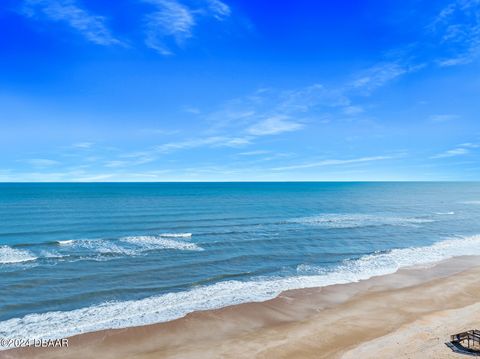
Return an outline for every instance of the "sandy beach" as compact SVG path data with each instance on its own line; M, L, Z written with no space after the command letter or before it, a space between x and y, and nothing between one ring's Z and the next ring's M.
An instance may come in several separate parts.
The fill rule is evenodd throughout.
M434 359L480 357L480 0L346 1L148 0L0 0L0 157L0 359Z
M284 292L277 298L259 303L249 303L208 311L192 313L183 318L169 322L146 326L89 333L69 338L69 348L42 349L24 348L0 352L0 358L346 358L454 358L462 356L452 352L445 344L451 334L466 330L480 327L480 262L478 257L458 257L428 267L403 269L395 273L355 283Z

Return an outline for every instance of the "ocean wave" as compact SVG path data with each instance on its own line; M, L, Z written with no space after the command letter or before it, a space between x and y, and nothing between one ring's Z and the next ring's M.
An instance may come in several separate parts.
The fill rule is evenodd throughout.
M451 212L437 212L434 214L439 215L453 215L456 213L453 211L449 211Z
M61 240L54 242L59 245L70 245L74 243L76 241L74 240Z
M459 202L463 204L474 205L480 205L480 200L469 200L471 201L467 201Z
M436 222L432 219L413 217L402 217L384 216L364 214L324 214L322 215L292 219L291 222L327 228L339 229L346 228L353 228L375 226L382 226L386 225L393 226L416 226L427 223Z
M105 329L120 328L163 322L179 318L193 311L213 309L246 302L263 301L276 297L283 291L287 290L356 282L380 275L394 273L400 268L417 265L426 265L456 256L465 255L480 255L480 236L467 237L450 239L438 242L430 246L398 249L367 255L355 260L347 260L331 271L320 268L313 274L315 267L306 265L299 267L299 275L285 278L275 278L244 281L229 280L206 286L199 286L187 291L171 293L138 300L111 302L69 311L60 311L26 315L22 318L15 318L0 322L0 337L60 338L82 333ZM305 269L311 275L302 275Z
M131 236L122 238L121 241L129 243L147 250L154 249L175 249L182 250L199 251L203 251L203 248L193 243L189 242L174 240L165 238L161 235L159 236Z
M8 264L25 262L40 259L64 259L76 261L81 260L94 260L101 261L120 256L131 256L142 255L145 251L159 249L171 249L189 251L204 251L202 247L190 242L178 240L173 238L190 238L192 233L166 233L156 236L130 236L117 239L72 239L30 244L25 246L33 247L41 245L52 245L56 247L55 251L49 250L29 248L29 250L13 248L8 246L0 246L0 264Z
M77 240L73 240L73 242L67 244L73 249L88 250L94 253L103 254L113 254L134 255L135 251L132 250L119 245L110 240L98 239L81 239Z
M62 258L65 256L57 252L54 252L45 250L41 250L39 255L38 258L42 258L53 259Z
M6 245L2 245L0 248L0 264L9 264L26 262L35 260L38 258L29 251L27 250L21 250L12 248Z
M192 233L163 233L159 235L161 236L159 237L174 238L190 238L192 237Z

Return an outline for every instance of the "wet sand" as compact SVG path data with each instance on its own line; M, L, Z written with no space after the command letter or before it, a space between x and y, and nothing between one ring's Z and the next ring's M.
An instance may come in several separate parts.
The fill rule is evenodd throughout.
M480 328L480 257L459 257L426 267L403 269L393 274L377 277L356 283L336 285L319 288L294 290L285 292L275 299L259 303L249 303L213 310L192 313L183 318L165 323L123 329L107 330L79 335L69 338L69 347L48 349L24 348L0 352L0 358L209 358L423 358L457 358L463 356L454 353L444 344L452 334L469 329Z

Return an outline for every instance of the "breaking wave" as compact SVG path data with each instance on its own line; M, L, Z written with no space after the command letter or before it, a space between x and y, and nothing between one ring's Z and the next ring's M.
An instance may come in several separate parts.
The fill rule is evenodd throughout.
M21 250L12 248L6 245L2 245L0 248L0 264L6 264L19 263L33 261L38 258L29 251L27 250Z
M297 268L298 276L263 278L256 280L242 281L232 280L204 286L195 287L190 290L160 295L138 300L110 302L69 311L59 311L27 315L21 318L15 318L0 322L0 337L59 338L104 329L129 327L173 320L194 311L213 309L246 302L263 301L273 298L286 290L355 282L376 276L394 273L400 268L431 263L461 255L480 255L480 236L465 237L448 239L428 246L398 249L366 255L354 260L346 260L332 270L327 270L313 266L302 265ZM137 242L150 239L135 237L126 237Z
M105 260L104 256L112 257L141 255L144 251L159 249L167 249L189 251L203 251L203 248L193 243L176 239L174 238L189 238L193 235L190 233L166 233L155 236L130 236L117 239L70 239L44 243L46 245L54 245L58 247L54 252L43 250L34 250L33 247L28 250L13 248L6 245L0 245L0 264L9 264L20 263L44 258L57 259L65 259L70 257L75 261L80 259ZM37 244L32 244L31 246L38 246Z
M160 248L165 249L174 249L196 251L201 251L204 249L199 246L193 243L189 242L174 240L165 238L164 234L159 236L131 236L122 238L121 241L129 243L147 250Z
M171 238L190 238L192 237L192 233L164 233L159 235L162 237Z
M315 226L326 228L331 228L335 229L344 228L352 228L374 226L382 226L386 225L391 226L416 226L427 223L436 222L432 219L413 217L404 217L384 216L364 214L325 214L316 216L306 217L291 220L292 222Z

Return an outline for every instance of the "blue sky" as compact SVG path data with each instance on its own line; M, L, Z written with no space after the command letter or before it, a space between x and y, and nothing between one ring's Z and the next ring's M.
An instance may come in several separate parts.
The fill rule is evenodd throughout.
M480 0L333 1L173 0L3 0L0 9L0 181L170 181L367 180L480 180Z

